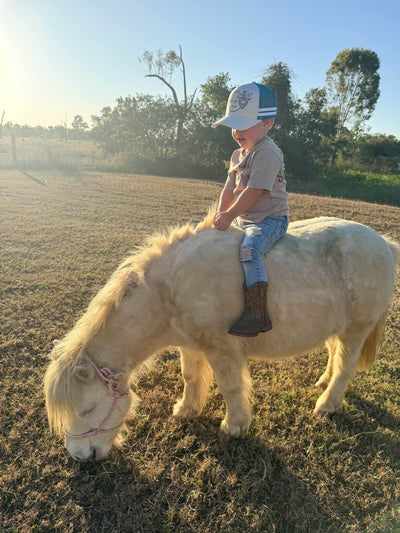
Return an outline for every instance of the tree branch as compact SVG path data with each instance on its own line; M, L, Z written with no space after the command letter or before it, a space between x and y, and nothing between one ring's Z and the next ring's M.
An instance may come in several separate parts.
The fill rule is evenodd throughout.
M183 79L184 91L184 95L185 109L187 106L187 92L186 79L185 66L182 55L182 49L181 45L179 45L180 55L180 60L182 67Z
M144 76L147 77L153 77L157 78L165 84L171 91L173 95L174 101L178 109L179 108L180 110L180 106L176 91L175 90L171 84L166 81L163 77L157 74L148 74Z

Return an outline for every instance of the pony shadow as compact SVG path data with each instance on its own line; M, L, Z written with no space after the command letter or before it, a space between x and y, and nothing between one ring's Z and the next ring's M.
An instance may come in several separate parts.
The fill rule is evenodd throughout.
M89 463L75 465L76 473L70 482L75 501L82 509L86 532L104 531L125 532L207 531L211 533L219 531L245 531L250 529L256 533L301 533L308 531L335 533L342 531L343 525L339 518L324 505L315 486L318 480L308 480L293 467L296 463L288 464L288 450L275 449L253 435L233 440L219 439L218 434L218 417L203 416L191 421L180 420L164 426L166 443L160 445L159 465L155 449L149 451L157 468L153 471L140 461L140 452L130 456L128 450L113 450L109 460L97 464ZM359 410L357 416L341 413L329 419L346 438L328 445L357 456L359 469L363 456L375 457L378 450L385 453L393 468L400 467L398 444L384 428L399 432L400 419L387 411L350 392L347 400ZM332 480L332 497L338 505L341 482ZM310 460L319 461L319 457L307 459L301 451L299 458L306 463ZM128 448L135 449L133 439L133 435L128 441ZM332 465L331 475L335 474L336 466ZM316 428L314 433L317 438L320 429Z
M75 503L82 508L82 516L81 520L84 524L84 531L94 533L101 531L117 533L131 533L163 531L163 525L166 520L166 510L154 502L157 493L152 482L140 474L138 468L123 459L122 452L113 451L111 459L96 463L91 462L78 464L74 464L75 474L71 480L70 485ZM116 461L116 454L121 454Z
M248 511L258 517L258 525L251 527L252 531L261 532L267 532L292 533L310 531L331 533L341 531L341 522L328 514L308 485L294 472L288 468L285 458L286 452L272 449L261 440L249 435L245 437L233 440L215 447L215 455L219 466L226 470L227 475L237 479L240 489L236 491L234 504L244 512ZM252 459L250 468L249 458ZM251 526L249 520L247 527Z
M70 481L76 498L83 511L87 531L139 532L192 531L245 531L249 528L256 533L292 533L310 531L337 533L341 530L341 523L334 517L328 515L305 483L289 470L279 452L272 450L262 441L250 436L230 441L218 439L216 422L200 418L193 422L184 422L182 427L177 427L173 438L185 439L190 431L191 446L171 449L171 457L155 477L141 474L135 462L125 458L123 451L112 451L111 460L97 464L89 463L76 466L76 476ZM188 476L187 469L193 468L193 476Z
M341 413L337 414L331 419L339 431L349 434L348 440L352 439L355 446L361 445L368 449L369 447L369 453L374 454L379 450L383 450L392 467L397 469L400 468L400 452L397 438L392 438L392 434L400 434L400 417L394 415L387 410L382 408L378 405L363 398L349 391L347 395L347 400L359 410L358 417L351 416L345 413ZM383 430L388 429L391 433Z
M394 415L387 410L382 408L378 405L363 398L353 393L354 394L350 394L349 398L355 406L359 410L364 412L374 419L374 425L378 424L377 425L385 427L394 431L400 431L400 417Z

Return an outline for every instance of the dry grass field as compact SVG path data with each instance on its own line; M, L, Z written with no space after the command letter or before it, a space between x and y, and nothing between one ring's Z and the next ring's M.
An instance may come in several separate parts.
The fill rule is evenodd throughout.
M174 403L183 388L177 351L171 348L162 353L153 371L142 378L136 390L142 400L136 418L129 422L130 434L122 450L115 450L101 463L76 464L67 454L60 439L48 432L42 388L42 379L53 340L68 331L121 260L149 234L170 225L199 221L220 193L221 184L181 179L94 173L71 177L53 173L26 173L3 170L0 179L0 532L218 533L273 532L287 533L380 532L400 531L400 307L399 284L391 306L381 353L370 373L359 373L348 389L343 411L331 418L317 419L311 415L318 393L312 386L325 367L327 355L323 350L284 363L250 363L254 385L254 417L249 436L228 443L218 440L218 427L223 414L223 402L217 388L211 391L205 411L196 421L179 422L169 417ZM291 220L323 215L334 215L362 222L400 241L400 208L351 201L292 194L291 199Z

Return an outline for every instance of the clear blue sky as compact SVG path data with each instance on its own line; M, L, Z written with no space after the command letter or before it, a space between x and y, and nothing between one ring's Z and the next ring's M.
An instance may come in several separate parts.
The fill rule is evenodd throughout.
M0 113L6 109L5 121L34 125L57 125L80 114L89 122L91 114L100 114L102 107L114 105L117 97L137 93L166 94L159 80L145 78L145 67L137 60L144 50L178 50L178 44L182 45L187 71L189 93L193 91L210 76L223 72L229 72L233 85L259 80L269 65L281 61L288 65L295 75L293 91L300 98L311 88L324 86L326 72L338 53L345 48L358 47L374 50L380 58L381 95L369 125L371 133L395 134L400 139L400 0L338 0L331 2L316 0L279 0L272 2L265 0L205 0L193 2L189 0L0 0Z

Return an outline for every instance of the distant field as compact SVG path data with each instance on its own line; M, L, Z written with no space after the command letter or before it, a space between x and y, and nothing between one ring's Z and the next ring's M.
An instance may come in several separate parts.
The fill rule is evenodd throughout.
M400 277L389 314L382 352L370 373L360 373L349 387L343 412L329 419L315 419L311 413L319 392L312 387L326 365L326 351L318 351L296 360L280 363L250 363L254 385L254 417L249 436L226 444L219 441L216 434L225 408L217 388L211 391L204 413L196 421L178 422L170 418L172 407L183 388L177 351L172 348L165 351L152 372L142 378L136 390L142 400L136 418L129 422L130 434L123 450L113 450L107 461L97 464L75 464L64 449L62 441L48 432L41 382L53 340L69 330L121 260L154 231L173 225L200 221L210 205L217 200L222 185L204 181L83 171L78 177L52 172L0 170L0 532L225 533L309 533L400 532ZM292 194L290 198L292 220L324 215L333 215L358 221L400 241L400 208L322 197Z
M41 170L46 169L51 170L68 171L87 170L102 164L103 160L100 150L91 140L76 140L56 139L41 137L16 137L15 150L16 162L19 167L28 170ZM12 168L14 164L14 159L11 138L5 135L0 141L0 169Z
M13 159L12 146L10 136L4 136L0 141L0 169L7 169L18 168L28 171L34 171L38 172L49 171L63 172L66 176L77 175L85 171L123 171L130 172L137 171L144 172L143 162L137 161L134 156L120 155L109 156L105 155L98 145L88 138L79 140L38 137L16 137L16 165ZM295 168L288 168L288 188L291 192L360 200L396 206L400 207L400 173L394 174L382 174L352 170L343 170L338 167L326 168L318 175L311 174L304 176L297 173ZM220 176L216 176L218 180L224 181L225 176L223 171ZM166 166L170 172L171 162L166 162ZM192 174L184 174L183 178L188 177ZM161 168L158 161L155 168ZM186 172L194 172L188 168ZM203 174L208 179L208 174ZM213 172L209 174L215 176Z

